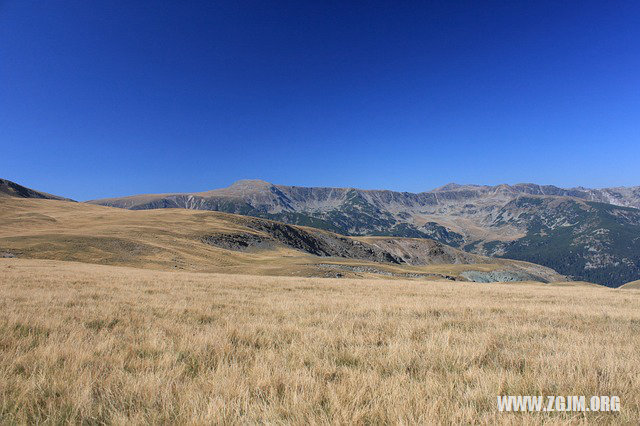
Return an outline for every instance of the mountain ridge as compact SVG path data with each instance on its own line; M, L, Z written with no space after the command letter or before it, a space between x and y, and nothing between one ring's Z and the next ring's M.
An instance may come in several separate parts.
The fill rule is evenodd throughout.
M307 187L303 186L274 184L260 179L240 179L227 187L203 191L189 192L153 193L87 200L86 203L100 204L109 200L133 199L141 197L176 196L192 195L197 196L209 196L224 193L228 193L240 191L256 191L260 188L293 189L303 189L326 192L355 191L374 194L389 193L413 196L423 196L427 194L436 194L449 192L470 194L471 193L496 193L500 191L514 194L519 193L530 195L553 196L563 196L627 207L640 208L640 186L619 186L594 189L580 186L571 188L564 188L553 185L543 185L532 183L500 184L494 185L460 184L452 182L431 190L419 192L398 191L383 189L363 189L355 187Z
M221 211L276 220L296 225L306 225L352 236L388 236L428 238L477 254L518 259L542 264L579 279L617 286L640 277L640 240L633 235L640 235L640 187L623 187L598 189L572 188L566 189L551 185L523 184L493 186L448 184L431 191L416 193L348 188L310 187L276 185L260 180L240 180L229 187L196 193L152 194L89 201L88 203L138 210L162 208L179 208Z

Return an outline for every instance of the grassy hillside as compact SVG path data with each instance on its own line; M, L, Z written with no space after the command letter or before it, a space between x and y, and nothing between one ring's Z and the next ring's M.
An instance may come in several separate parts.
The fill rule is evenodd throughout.
M275 277L157 271L66 262L0 258L0 422L10 424L233 424L237 423L302 424L635 424L640 416L640 348L637 336L640 322L640 301L634 292L582 285L496 284ZM499 413L496 408L496 394L548 395L618 395L621 400L621 413Z
M562 279L555 272L538 266L520 262L477 257L461 264L450 265L440 261L431 262L426 254L422 257L427 260L411 265L386 250L366 242L311 228L295 227L255 218L215 212L178 209L165 209L134 211L85 204L46 200L4 198L0 203L0 256L62 260L157 269L271 275L367 277L411 277L425 279L447 278L466 280L464 273L471 271L487 272L511 270L514 280L540 279L551 281Z
M586 280L610 286L617 287L640 276L640 210L632 208L620 207L599 203L578 201L567 199L550 206L547 200L526 198L517 200L521 204L534 202L544 206L521 220L527 220L527 233L525 237L509 243L495 242L493 249L508 258L525 260L547 266L578 279Z
M624 284L621 288L624 289L635 290L640 289L640 280L638 280Z
M72 201L72 200L62 197L31 189L5 179L0 179L0 198L11 197L45 199L50 199Z

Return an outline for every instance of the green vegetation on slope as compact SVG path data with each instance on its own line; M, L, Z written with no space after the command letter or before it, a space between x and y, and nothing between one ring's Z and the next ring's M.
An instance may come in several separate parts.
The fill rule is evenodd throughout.
M583 204L572 200L568 200L554 210L547 210L548 214L532 216L529 222L526 236L511 243L496 243L495 247L503 248L502 257L529 261L552 268L563 274L579 279L616 287L638 278L640 274L640 211L636 209L618 207L602 203L588 202Z

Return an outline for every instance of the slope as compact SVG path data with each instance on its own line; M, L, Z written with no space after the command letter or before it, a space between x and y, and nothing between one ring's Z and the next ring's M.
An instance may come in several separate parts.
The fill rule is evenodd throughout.
M36 198L52 200L58 200L73 201L73 200L55 195L48 194L45 192L37 191L34 189L28 188L6 179L0 179L0 197Z
M85 204L46 200L5 198L0 201L0 252L2 256L75 261L155 269L275 275L322 276L365 276L471 280L469 272L484 275L498 273L493 281L517 281L522 280L555 281L564 279L552 270L524 262L499 260L481 257L466 259L479 264L462 263L464 255L458 254L459 264L442 263L446 260L431 261L425 253L409 253L413 258L421 256L424 260L410 264L400 255L392 253L382 246L316 229L289 225L267 220L222 213L175 209L132 211Z
M629 282L621 286L620 288L625 289L627 289L640 290L640 280L635 280L637 281Z
M220 211L276 220L291 224L310 226L347 235L428 238L477 254L515 258L548 266L577 279L592 281L615 287L640 276L640 209L640 187L595 189L578 188L566 189L553 186L529 184L486 186L449 184L432 191L415 194L400 192L346 188L310 188L276 185L261 181L238 181L227 188L198 193L148 195L91 201L90 203L132 209L181 208Z

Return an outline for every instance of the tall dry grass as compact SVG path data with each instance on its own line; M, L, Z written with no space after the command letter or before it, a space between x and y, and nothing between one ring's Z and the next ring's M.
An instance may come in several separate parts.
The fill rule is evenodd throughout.
M581 286L562 286L288 278L160 272L49 261L0 259L0 418L3 423L254 423L504 423L635 423L640 417L640 292ZM622 410L619 414L589 413L500 414L496 411L496 394L620 395Z

